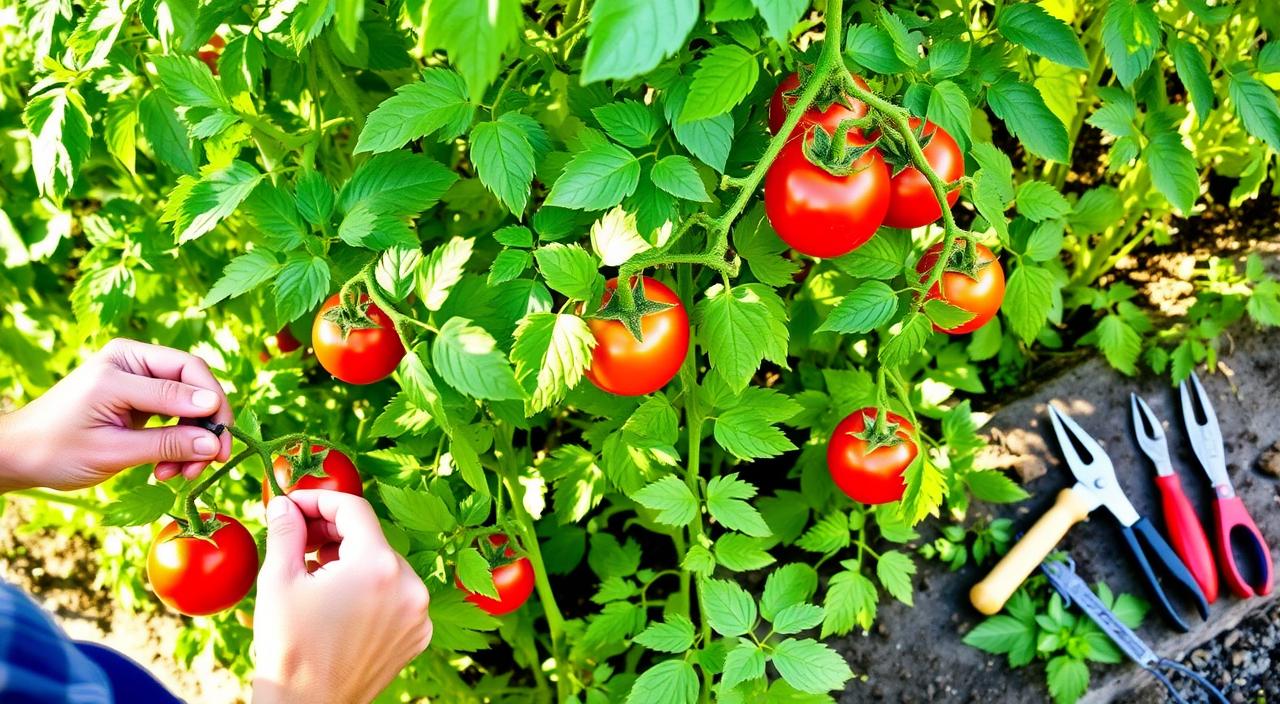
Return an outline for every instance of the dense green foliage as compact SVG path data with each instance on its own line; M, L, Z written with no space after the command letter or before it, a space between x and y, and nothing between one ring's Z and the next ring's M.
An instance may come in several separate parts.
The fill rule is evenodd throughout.
M1242 274L1226 260L1196 273L1197 301L1183 319L1156 324L1112 271L1136 250L1171 243L1215 197L1234 208L1271 184L1280 143L1280 5L1215 6L1200 0L956 1L836 4L810 0L387 0L317 0L256 4L227 0L12 0L0 4L0 405L31 399L113 334L189 349L207 360L229 389L241 433L271 439L299 432L342 448L357 462L389 537L431 587L435 640L385 695L461 701L748 701L823 701L854 674L824 639L870 628L882 598L912 604L916 524L931 516L963 522L972 501L1015 502L1026 493L1003 473L974 464L983 444L969 398L1016 385L1045 352L1091 344L1126 375L1144 366L1178 379L1214 355L1223 328L1242 319L1280 325L1280 288L1253 259ZM922 167L909 113L942 126L967 156L961 191L953 216L913 232L883 228L850 255L817 261L794 254L771 229L758 189L804 108L829 87L865 101L886 148ZM583 379L595 342L588 322L610 277L644 273L669 283L690 312L693 345L677 376L663 391L637 398L608 395ZM103 581L129 606L151 608L140 569L150 531L143 527L173 510L190 487L156 485L140 467L92 493L103 515L40 504L35 520L105 534ZM824 449L835 424L861 407L888 408L911 420L918 448L901 502L865 507L832 490ZM333 380L305 351L318 304L335 291L370 294L393 320L408 352L391 381L356 387ZM927 246L975 240L992 247L1008 279L1001 315L966 337L933 332L967 320L955 307L923 297L942 269L920 278L914 266ZM476 538L505 533L536 572L535 598L500 620L465 602L454 577L478 593L493 590ZM250 671L249 631L227 614L191 624L178 651L188 659L207 646L239 673ZM199 498L225 513L258 518L263 465L252 453ZM765 130L769 99L781 78L800 68L807 79L780 137ZM287 327L305 349L283 355L273 335ZM741 572L766 574L756 594L738 585Z

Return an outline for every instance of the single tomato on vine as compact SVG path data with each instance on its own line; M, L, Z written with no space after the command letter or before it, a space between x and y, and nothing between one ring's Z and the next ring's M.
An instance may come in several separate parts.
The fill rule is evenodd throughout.
M207 65L215 76L219 74L217 64L223 48L225 47L225 42L221 36L215 34L210 37L208 41L198 52L198 58Z
M153 591L161 601L178 612L193 616L209 615L228 609L243 599L253 586L259 566L257 547L252 535L238 520L222 514L216 514L215 519L222 524L209 538L179 537L180 525L172 521L158 533L150 548L147 563L147 575ZM210 520L210 514L202 514L202 520Z
M820 105L811 105L801 117L794 132L802 134L812 125L821 125L829 132L834 132L842 120L864 118L868 110L866 105L857 99L845 96L848 106L838 101L831 102L825 110L819 109ZM785 95L799 88L800 80L798 74L792 73L780 82L770 101L768 123L770 134L776 134L786 120L787 114L797 98L793 95ZM860 76L855 76L854 80L861 89L870 90L868 85Z
M931 224L943 216L933 190L926 177L916 167L908 165L890 179L889 207L883 225L896 228L911 229ZM932 122L924 121L923 133L924 141L922 151L930 166L944 183L950 183L964 176L964 158L959 146L947 132ZM948 205L953 206L959 198L959 188L945 194ZM914 131L921 123L921 119L912 117L909 123Z
M351 459L339 450L313 444L311 448L313 462L322 451L326 453L319 467L323 475L309 474L302 476L295 484L289 485L293 466L301 452L299 447L292 448L284 455L277 456L273 462L273 471L277 481L286 495L297 489L316 489L337 491L363 497L362 478ZM270 483L264 480L262 490L264 503L269 503L272 496Z
M868 504L880 504L900 500L905 490L904 472L916 458L919 449L912 437L913 426L906 419L894 413L870 407L852 413L840 422L833 433L827 449L828 469L836 485L853 500ZM877 436L875 429L877 413L886 413L886 431L883 437Z
M989 322L999 311L1005 292L1005 277L1002 266L992 251L982 244L975 244L977 259L973 262L965 262L964 241L957 241L951 262L947 266L939 282L934 284L926 295L926 300L937 299L973 314L974 318L955 327L945 329L935 324L934 328L939 331L954 335L972 332ZM943 244L939 243L929 249L916 266L922 282L927 280L943 249Z
M849 253L868 241L882 223L889 205L889 175L881 156L875 148L868 149L848 166L846 175L837 175L812 162L806 154L805 138L788 141L768 170L764 182L764 197L768 219L780 238L797 251L813 257L830 258ZM851 133L847 135L848 149L866 148L867 143L861 136Z
M405 349L390 317L370 301L367 293L360 296L358 308L363 309L363 315L350 315L341 308L340 294L333 294L321 307L314 321L312 332L312 343L316 356L322 367L335 377L345 382L360 385L373 383L389 377L405 354Z
M607 392L627 396L645 395L661 389L677 374L687 355L690 337L690 326L687 311L676 293L660 281L646 276L633 290L636 295L640 340L624 320L607 317L614 308L609 305L615 294L618 282L616 278L607 281L601 304L602 310L587 320L596 342L586 377L597 387Z
M510 613L520 608L528 599L534 590L535 584L535 575L530 561L524 557L515 558L515 554L509 547L502 551L501 563L492 570L493 579L498 595L497 599L467 591L460 580L456 580L457 586L468 594L465 598L491 615L498 616ZM488 539L492 546L499 547L507 544L508 538L504 535L491 535Z

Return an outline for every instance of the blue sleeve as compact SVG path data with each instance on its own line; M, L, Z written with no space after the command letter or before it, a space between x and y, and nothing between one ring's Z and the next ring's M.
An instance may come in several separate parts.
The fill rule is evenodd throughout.
M111 649L96 645L71 641L44 611L19 589L0 581L0 701L36 704L114 704L118 702L147 702L151 704L172 704L180 701L170 694L141 666Z

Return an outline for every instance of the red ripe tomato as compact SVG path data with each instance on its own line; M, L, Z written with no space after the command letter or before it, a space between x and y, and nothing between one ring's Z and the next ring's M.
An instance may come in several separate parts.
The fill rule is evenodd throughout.
M284 326L276 335L277 346L281 353L287 354L293 352L301 347L301 343L292 332L288 326Z
M983 245L977 243L976 248L980 265L976 279L957 271L945 270L939 282L926 293L926 299L938 299L974 314L972 320L950 329L944 329L935 325L936 330L954 335L969 333L981 327L993 318L999 310L1005 293L1005 276L1001 265L992 251ZM928 250L917 265L917 270L921 275L921 281L926 281L942 250L944 244L938 243ZM957 242L956 247L962 247L963 243Z
M901 441L894 445L877 447L869 452L867 441L855 435L875 425L877 408L865 408L849 415L837 426L828 445L827 458L829 470L833 480L844 493L856 501L869 504L879 504L900 500L905 490L904 472L916 458L918 449L912 437L913 426L905 419L895 413L888 413L887 421L898 425L895 435Z
M255 580L259 564L256 544L251 534L235 519L218 513L216 517L223 525L207 539L188 537L174 537L181 531L178 522L171 522L160 531L150 548L147 564L148 579L157 597L169 607L181 613L194 616L214 614L234 606L249 592ZM210 514L201 514L206 521Z
M913 166L909 166L891 178L889 204L884 222L885 226L907 229L919 227L935 222L941 217L942 213L931 186L923 174ZM926 120L923 134L933 136L923 148L924 157L943 182L949 183L964 176L964 158L958 145L948 133L933 123ZM959 197L959 189L947 192L947 203L953 206ZM920 118L910 118L910 124L913 129L920 124Z
M878 150L872 149L855 162L855 172L845 176L836 176L809 161L804 154L803 140L797 139L787 143L767 172L764 182L766 213L776 233L794 249L806 255L823 258L836 257L852 251L869 240L883 221L889 205L889 173ZM851 146L867 144L862 137L851 133L847 137Z
M215 76L218 75L217 63L223 47L225 47L225 41L218 35L214 33L203 48L198 53L198 58L206 64Z
M521 557L493 570L493 578L499 597L495 599L479 594L468 592L467 600L494 616L501 616L515 611L526 602L534 590L535 578L532 566L527 558ZM504 535L492 535L488 538L493 546L505 545L509 539ZM514 552L508 547L503 554L509 558L514 557ZM459 579L456 584L466 592Z
M644 276L644 293L648 300L671 304L671 308L644 316L641 321L642 341L637 340L621 321L588 318L588 324L597 342L586 377L597 387L607 392L627 396L645 395L661 389L677 374L687 355L690 337L690 326L686 309L675 292L656 279ZM607 281L602 305L608 302L617 286L617 278Z
M842 120L863 118L867 113L867 106L859 100L849 98L852 109L835 102L824 111L820 111L814 107L809 107L796 126L796 132L803 133L812 125L820 125L833 134ZM795 98L783 94L794 89L799 85L799 76L793 72L780 82L770 101L768 122L770 134L776 134L785 121L789 108L794 104ZM854 76L854 80L864 91L870 88L861 77Z
M301 478L292 486L288 485L292 468L287 456L277 456L273 462L273 472L284 493L288 494L297 489L319 489L337 491L363 497L362 479L353 462L341 451L330 448L321 465L325 476L308 475ZM272 495L269 481L264 481L262 489L264 503L269 503ZM314 455L326 449L320 445L312 445L311 450ZM287 452L291 455L298 455L299 449L295 447Z
M314 321L312 333L312 346L321 365L335 377L345 382L360 385L373 383L386 378L393 372L405 354L405 350L390 318L374 304L369 304L367 311L368 317L377 324L377 328L351 329L345 337L339 325L325 318L326 312L340 305L339 294L333 294L321 307ZM362 294L360 299L362 303L368 300L367 294Z

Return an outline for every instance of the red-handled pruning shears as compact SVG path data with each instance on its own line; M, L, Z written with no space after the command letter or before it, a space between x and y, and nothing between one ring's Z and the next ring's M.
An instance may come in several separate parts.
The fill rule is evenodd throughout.
M1155 481L1161 493L1163 513L1172 546L1199 585L1208 603L1214 603L1219 593L1218 575L1207 537L1199 519L1183 489L1182 485L1170 462L1166 437L1159 419L1141 397L1131 393L1131 404L1134 427L1140 448L1152 462L1157 474Z
M1233 593L1241 598L1270 594L1273 582L1272 556L1266 542L1239 496L1235 492L1226 468L1224 447L1215 412L1197 376L1193 372L1191 376L1194 398L1187 382L1183 381L1179 388L1183 416L1194 453L1208 476L1215 491L1214 508L1215 528L1219 559L1228 585ZM1255 569L1253 582L1249 580L1239 568L1233 546L1233 539L1247 547Z

